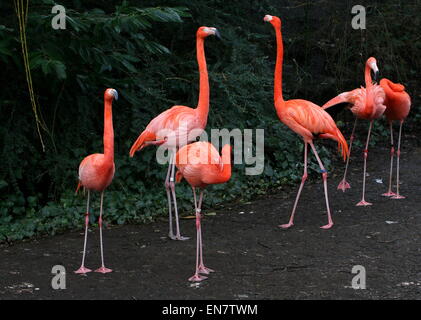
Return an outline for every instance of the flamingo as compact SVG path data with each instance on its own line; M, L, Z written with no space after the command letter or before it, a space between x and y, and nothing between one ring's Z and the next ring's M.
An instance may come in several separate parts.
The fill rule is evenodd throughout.
M389 123L391 138L391 147L390 156L391 154L390 169L389 184L388 191L382 195L384 196L388 196L394 199L401 199L406 198L399 193L399 164L400 154L401 136L403 123L409 113L411 104L411 100L403 85L395 83L385 78L380 80L380 85L383 89L386 95L385 106L386 104L386 109L384 113ZM392 180L393 164L394 152L393 129L393 123L394 119L400 121L398 144L398 149L396 153L397 157L397 172L396 193L392 192Z
M89 220L89 211L90 191L92 190L101 192L99 224L100 230L101 267L95 270L95 272L104 273L108 273L113 270L105 267L103 249L102 226L103 205L104 191L111 183L115 173L114 154L114 138L112 114L112 103L113 99L118 100L118 93L115 89L107 88L104 94L104 132L103 136L104 150L104 154L92 154L84 158L80 164L79 169L79 184L76 193L81 186L88 190L87 203L85 218L85 227L84 246L81 267L74 272L81 275L92 271L85 267L85 260L87 239L87 235Z
M348 92L343 92L323 105L322 108L330 112L330 110L334 110L333 106L346 103L351 106L351 111L356 117L350 139L349 152L351 152L355 129L358 119L364 119L370 121L365 148L363 154L364 160L363 181L362 200L355 205L359 206L366 206L373 204L365 200L366 170L368 152L368 148L370 136L374 120L380 118L383 114L386 108L384 104L385 98L385 93L382 87L373 83L371 76L371 71L375 73L375 78L377 78L379 71L376 60L373 56L367 59L365 66L365 82L366 88L362 87ZM346 176L349 162L349 158L348 156L343 178L337 187L345 193L345 190L350 188L350 184L346 181Z
M227 182L231 176L231 163L230 156L232 147L228 144L222 148L221 157L215 147L209 142L201 141L186 145L179 149L175 157L175 162L178 170L176 176L176 181L181 182L183 176L192 188L194 200L196 221L197 240L196 249L196 267L195 274L188 281L198 282L208 278L199 274L208 274L215 270L205 267L203 260L202 231L201 233L201 210L204 188L211 184L219 184ZM197 201L196 188L200 189L199 203Z
M327 185L327 172L321 160L313 143L313 138L325 138L337 141L341 152L345 161L348 154L348 146L342 134L329 114L317 105L307 100L297 99L285 101L282 94L282 75L283 53L283 44L281 30L281 19L275 16L266 15L263 20L271 23L275 30L277 43L277 54L274 79L274 103L277 114L280 120L292 130L302 137L304 141L304 172L290 218L289 223L280 225L281 228L288 228L292 226L297 205L305 182L307 178L307 150L309 144L317 160L321 170L323 180L326 205L328 217L328 223L320 228L325 229L330 229L333 225L329 204Z
M177 105L163 112L153 119L150 122L131 147L130 152L130 157L134 156L135 152L141 150L145 147L151 145L165 145L170 150L170 156L168 169L165 181L169 212L169 237L173 240L187 240L188 237L181 236L180 231L174 179L175 173L175 167L174 158L177 149L190 142L195 140L196 136L192 137L190 133L203 131L206 127L209 109L209 85L207 68L204 49L204 39L210 35L214 35L221 38L217 28L203 26L198 29L196 34L197 60L199 68L200 84L198 104L196 108ZM171 201L173 198L174 206L176 229L176 236L173 232L172 219L172 208Z

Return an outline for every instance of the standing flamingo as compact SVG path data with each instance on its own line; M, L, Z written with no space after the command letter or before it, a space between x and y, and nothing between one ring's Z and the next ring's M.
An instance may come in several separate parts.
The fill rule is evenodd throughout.
M195 140L197 134L191 136L191 132L198 133L206 128L209 109L209 85L207 68L204 49L204 40L207 36L212 35L221 36L216 28L203 26L198 29L196 34L197 56L197 60L199 68L200 82L199 96L197 108L194 109L189 107L176 105L165 111L150 121L146 128L137 139L131 148L129 156L133 157L136 151L140 150L149 145L165 145L170 150L170 156L169 165L165 181L165 186L167 195L169 212L169 237L174 240L186 240L189 238L181 236L180 231L174 179L175 173L175 167L174 158L177 149L190 142ZM172 219L172 207L171 202L172 198L174 203L176 230L176 235L173 234Z
M104 150L104 154L92 154L84 158L80 164L79 169L79 182L78 189L82 186L88 190L87 203L87 207L85 217L85 229L84 246L81 267L74 273L83 274L92 271L85 267L85 259L87 239L87 235L89 220L89 211L90 191L93 190L101 192L100 210L100 214L98 223L100 228L100 239L101 259L102 265L94 272L107 273L113 271L105 267L104 262L103 248L102 227L103 201L104 191L111 183L115 173L114 154L114 138L112 114L112 99L118 99L118 94L116 90L109 88L104 92L104 132L103 136Z
M388 120L390 126L391 142L391 149L390 156L391 154L390 168L389 187L387 192L382 195L384 196L391 196L392 199L401 199L406 198L399 193L399 167L400 151L402 127L403 122L409 113L411 104L411 100L408 94L407 94L403 85L395 83L385 78L380 80L380 85L383 89L386 95L385 105L386 105L385 115ZM392 192L392 181L393 163L394 153L393 130L393 123L394 119L400 121L400 125L398 143L398 149L396 153L397 157L397 176L396 193Z
M362 200L355 205L360 206L373 205L365 200L366 168L367 162L369 141L374 119L380 118L383 114L386 108L384 104L385 98L385 93L382 87L376 84L373 84L371 76L371 69L375 74L376 79L379 72L375 57L371 57L366 61L365 70L365 82L366 88L362 87L348 92L343 92L323 105L322 108L329 112L329 109L338 104L346 103L351 105L351 111L356 117L350 139L349 154L351 151L357 119L365 119L370 121L366 143L363 155L364 157L363 183ZM346 180L346 176L349 162L349 158L348 156L343 178L337 187L344 192L350 187L349 183Z
M199 274L208 274L214 270L205 267L203 260L202 231L201 233L201 208L203 197L204 188L211 184L218 184L227 182L231 176L231 162L230 158L231 152L231 146L227 144L222 149L222 159L214 146L208 142L195 142L181 148L177 153L175 158L175 162L178 170L176 176L176 181L180 182L183 176L192 187L194 200L196 220L197 241L196 258L196 270L194 275L188 279L191 281L198 282L207 278ZM200 188L199 202L197 202L196 193L196 188Z
M332 227L333 223L329 206L327 184L327 173L313 143L313 138L327 138L337 141L345 161L348 154L348 147L346 141L333 120L328 113L312 102L305 100L297 99L285 101L282 94L282 75L283 53L283 44L281 30L281 21L277 16L266 15L263 20L271 23L275 30L277 43L277 54L274 79L274 103L277 114L280 120L304 139L304 172L289 222L290 223L281 225L282 228L288 228L292 226L296 209L302 189L307 178L307 145L310 145L320 167L323 179L324 189L328 218L328 223L320 228L327 229Z

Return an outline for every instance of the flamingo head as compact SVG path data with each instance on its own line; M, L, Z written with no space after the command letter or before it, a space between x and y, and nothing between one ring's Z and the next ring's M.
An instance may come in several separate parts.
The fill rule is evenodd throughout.
M117 90L110 88L106 89L106 90L104 94L104 99L107 100L114 100L112 99L118 100L118 94Z
M201 26L197 31L197 36L201 38L205 38L209 36L209 35L213 35L219 38L221 38L221 36L219 32L216 28L212 27Z
M264 20L266 22L270 22L274 27L278 27L281 28L281 19L279 17L270 15L265 15Z
M373 57L371 57L367 60L366 64L374 73L374 80L377 81L379 74L379 70L377 66L377 62L375 58Z

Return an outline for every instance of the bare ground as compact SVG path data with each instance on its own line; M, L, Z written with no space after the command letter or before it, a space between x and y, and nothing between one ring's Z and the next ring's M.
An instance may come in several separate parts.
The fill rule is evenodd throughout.
M311 178L303 191L294 227L288 230L280 230L277 225L287 222L297 189L281 192L250 203L230 205L216 211L216 215L205 217L203 224L206 264L217 271L198 286L187 281L194 271L195 255L195 233L194 220L183 219L180 226L185 234L193 238L188 241L178 242L167 239L167 224L165 220L149 225L112 227L104 231L106 264L115 271L107 275L91 273L86 276L75 275L72 271L79 267L83 237L82 231L63 234L58 236L0 247L0 299L421 299L421 248L420 244L421 210L420 182L421 148L409 147L402 154L402 192L407 198L403 200L392 200L379 195L385 191L388 171L388 149L376 148L369 154L367 200L374 203L371 207L356 207L355 203L359 201L362 183L362 158L359 151L352 159L350 174L352 189L344 193L336 190L343 164L337 163L335 171L329 178L329 191L335 226L329 231L318 229L327 222L321 179ZM87 266L93 269L100 265L98 229L89 231ZM52 267L59 264L65 266L67 273L67 290L55 290L51 289ZM353 265L364 265L367 275L367 290L355 290L351 288ZM383 185L374 180L383 178ZM211 187L206 195L211 196Z

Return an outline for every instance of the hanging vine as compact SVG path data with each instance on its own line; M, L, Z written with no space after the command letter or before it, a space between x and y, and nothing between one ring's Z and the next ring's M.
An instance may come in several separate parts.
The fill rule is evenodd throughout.
M32 109L34 113L37 130L41 143L43 151L45 151L45 146L41 132L41 128L47 131L46 125L42 118L39 105L36 100L33 87L31 72L29 64L29 57L27 45L26 32L26 27L28 12L29 0L14 0L15 10L16 14L18 18L20 39L25 70L26 79L27 81L30 98Z

